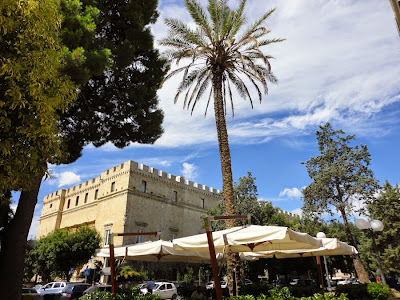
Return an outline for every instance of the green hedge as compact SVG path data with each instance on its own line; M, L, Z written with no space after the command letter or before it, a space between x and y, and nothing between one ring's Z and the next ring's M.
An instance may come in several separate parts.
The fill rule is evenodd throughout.
M354 284L342 285L336 286L336 294L344 293L348 295L349 300L383 300L392 299L391 293L389 287L382 284L383 283L379 283L373 282L375 283L361 284L352 285Z

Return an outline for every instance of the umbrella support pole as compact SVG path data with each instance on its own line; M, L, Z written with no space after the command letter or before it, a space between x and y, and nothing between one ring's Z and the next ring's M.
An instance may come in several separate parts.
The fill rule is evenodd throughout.
M318 275L320 287L322 290L322 294L324 294L324 282L322 269L320 256L316 256L317 267L318 271L317 270L318 274Z
M115 275L115 266L114 245L114 237L117 236L142 236L151 235L155 236L159 235L159 232L149 232L145 233L112 233L114 234L109 233L109 239L108 237L109 242L110 260L111 285L112 285L111 289L113 298L114 298L116 294Z
M217 265L215 249L212 234L211 220L217 220L240 219L248 219L250 224L251 216L249 215L245 216L210 216L204 219L207 238L210 256L210 258L215 288L216 292L216 296L217 300L222 300L222 291L220 281L218 274L218 265Z

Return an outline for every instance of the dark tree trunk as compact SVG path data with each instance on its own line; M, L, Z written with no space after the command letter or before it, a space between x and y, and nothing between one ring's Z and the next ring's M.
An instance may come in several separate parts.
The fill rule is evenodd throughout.
M360 283L368 283L369 281L369 277L367 272L366 272L361 260L360 256L357 254L353 254L353 263L356 270L357 275L360 281ZM347 240L349 244L355 247L356 247L353 237L351 233L346 214L344 210L345 209L339 209L341 213L344 222L346 233Z
M35 176L32 181L33 185L30 191L22 191L20 197L17 209L14 217L5 228L1 242L0 263L0 289L2 294L1 299L13 300L17 300L21 299L21 292L23 280L25 252L28 234L32 220L39 190L41 184L42 176Z
M221 167L223 186L223 192L225 212L226 215L234 215L235 211L233 197L233 185L230 150L229 146L225 115L224 103L222 93L222 74L218 67L213 73L213 79L212 83L214 92L214 109L220 156ZM238 280L240 276L237 273L237 267L240 262L239 255L228 251L227 256L227 277L229 293L232 297L235 291L238 295L240 288L240 280ZM231 228L235 226L235 220L226 220L226 227ZM236 283L236 287L232 286L235 281Z

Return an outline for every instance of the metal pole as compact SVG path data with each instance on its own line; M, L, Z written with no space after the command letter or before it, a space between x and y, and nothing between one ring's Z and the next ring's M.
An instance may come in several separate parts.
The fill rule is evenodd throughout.
M115 297L116 292L115 279L115 261L114 250L113 237L116 236L137 236L152 235L156 236L160 233L158 232L149 232L145 233L115 233L113 234L109 233L109 241L110 261L111 281L112 289L111 287L113 297Z
M208 243L210 256L212 270L214 282L214 285L216 290L216 294L217 300L221 300L222 298L222 293L221 286L218 274L218 267L216 259L215 250L212 234L210 222L210 216L209 218L204 220L205 221L205 225Z
M377 261L378 269L380 273L382 282L385 285L387 285L386 281L382 267L380 258L380 254L377 248L375 240L375 234L373 230L371 228L370 230L372 238L373 251L374 251Z
M326 258L326 256L323 256L324 260L325 269L326 275L326 277L328 288L329 293L331 290L332 292L331 284L329 278L328 268Z

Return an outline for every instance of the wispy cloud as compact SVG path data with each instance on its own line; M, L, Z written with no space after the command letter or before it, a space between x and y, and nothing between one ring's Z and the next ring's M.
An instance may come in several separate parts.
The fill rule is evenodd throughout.
M280 197L287 196L285 197L292 198L300 198L302 195L302 191L295 187L292 188L286 188L282 191L279 194Z
M49 181L49 184L57 184L58 187L60 187L77 183L81 181L81 176L71 171L66 171L59 173L53 172L51 173L51 177Z
M198 174L197 173L197 169L198 169L196 165L185 162L182 165L183 168L181 170L182 175L187 179L193 181L197 178Z

